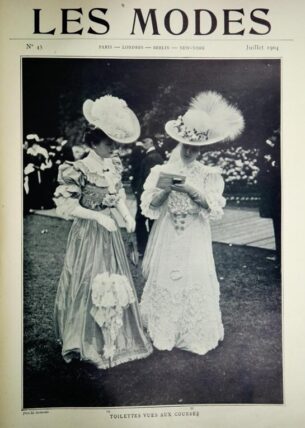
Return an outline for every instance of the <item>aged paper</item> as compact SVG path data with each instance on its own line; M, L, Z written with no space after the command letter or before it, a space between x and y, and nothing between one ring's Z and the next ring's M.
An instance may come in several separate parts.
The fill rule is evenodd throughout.
M171 1L140 1L136 0L116 2L106 1L46 1L31 0L24 2L2 0L1 5L1 151L1 295L1 427L82 426L94 427L139 426L250 427L303 427L305 422L304 399L305 395L304 288L304 209L302 163L304 153L303 98L304 32L302 22L305 6L301 0L283 1L232 1L206 2L177 0L174 5ZM209 61L269 60L280 63L280 108L282 184L282 320L283 402L242 402L182 404L153 406L147 404L117 407L46 405L24 407L24 396L27 386L24 376L23 355L23 338L28 332L24 325L23 253L24 238L22 205L23 191L22 145L26 131L22 80L28 61L34 58L38 60L62 61L88 59L101 60L101 67L105 67L105 61L121 60L124 75L124 60ZM48 75L46 73L41 107L48 105ZM56 382L55 370L50 381ZM49 106L45 111L56 114ZM63 12L69 8L75 11Z

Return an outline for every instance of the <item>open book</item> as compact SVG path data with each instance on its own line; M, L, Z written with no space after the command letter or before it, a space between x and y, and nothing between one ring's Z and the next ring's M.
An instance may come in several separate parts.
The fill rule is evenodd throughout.
M183 184L185 181L186 177L182 175L176 174L165 173L161 172L158 179L157 186L158 188L163 189L170 187L171 185L178 184Z

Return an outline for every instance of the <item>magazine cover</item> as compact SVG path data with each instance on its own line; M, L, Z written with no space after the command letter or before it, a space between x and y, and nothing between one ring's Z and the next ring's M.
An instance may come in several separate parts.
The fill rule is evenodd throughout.
M247 1L167 1L29 1L25 3L1 2L1 120L1 236L3 268L1 277L2 411L3 427L74 426L102 427L115 426L300 427L304 425L304 276L301 244L304 233L301 163L303 149L302 44L305 34L299 22L304 12L303 2Z

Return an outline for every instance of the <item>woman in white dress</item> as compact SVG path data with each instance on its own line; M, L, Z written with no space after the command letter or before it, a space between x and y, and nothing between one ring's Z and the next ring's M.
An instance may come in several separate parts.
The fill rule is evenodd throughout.
M176 120L168 121L165 127L167 133L180 143L172 154L170 160L167 164L154 167L145 182L141 205L143 215L155 221L148 243L143 262L143 273L147 280L141 300L141 311L143 320L155 347L161 350L170 350L176 347L202 355L216 347L223 338L224 333L219 302L220 291L215 269L209 220L222 216L225 201L223 197L224 183L218 168L205 166L196 159L202 147L224 140L231 140L241 133L244 125L243 118L239 110L227 103L222 96L214 92L206 92L198 95L192 102L187 112Z

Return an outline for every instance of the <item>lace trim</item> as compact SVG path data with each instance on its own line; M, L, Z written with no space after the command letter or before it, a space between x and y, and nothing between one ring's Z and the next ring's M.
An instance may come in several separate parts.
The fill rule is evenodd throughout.
M218 341L223 339L223 328L219 306L219 291L211 285L211 287L207 289L196 283L192 288L182 289L176 281L175 287L167 288L157 287L157 283L155 282L149 285L151 291L144 290L142 301L140 307L144 325L153 341L155 347L162 350L170 350L176 346L202 355L217 346Z
M194 220L195 219L196 219L199 213L198 210L194 212L178 212L170 213L170 218L177 233L181 233L191 225Z
M103 165L101 162L100 164L96 161L90 163L90 154L87 158L74 162L73 166L79 171L86 176L87 180L92 184L94 184L99 187L109 187L109 191L112 193L115 189L116 185L121 182L121 166L120 168L121 163L119 159L113 160L112 158Z
M112 160L112 162L117 172L117 173L121 175L123 171L123 169L124 169L121 161L120 158L116 157L111 158Z
M153 351L151 344L147 341L147 348L145 350L137 351L116 357L111 361L104 358L97 352L93 345L86 348L86 357L79 358L83 361L87 361L93 363L99 369L108 369L112 367L132 361L142 359L148 357ZM74 358L80 357L80 350L76 350L70 354L69 352L63 355L64 360L68 363Z
M172 191L169 196L168 199L168 205L169 211L173 214L180 214L184 213L189 214L199 213L200 209L199 205L192 201L189 195L180 192Z
M135 297L128 279L125 275L111 274L105 272L95 277L92 284L92 300L93 306L90 313L96 322L103 330L105 343L103 351L106 359L112 359L115 353L115 342L120 330L123 325L123 309L126 309L130 304L135 303Z

